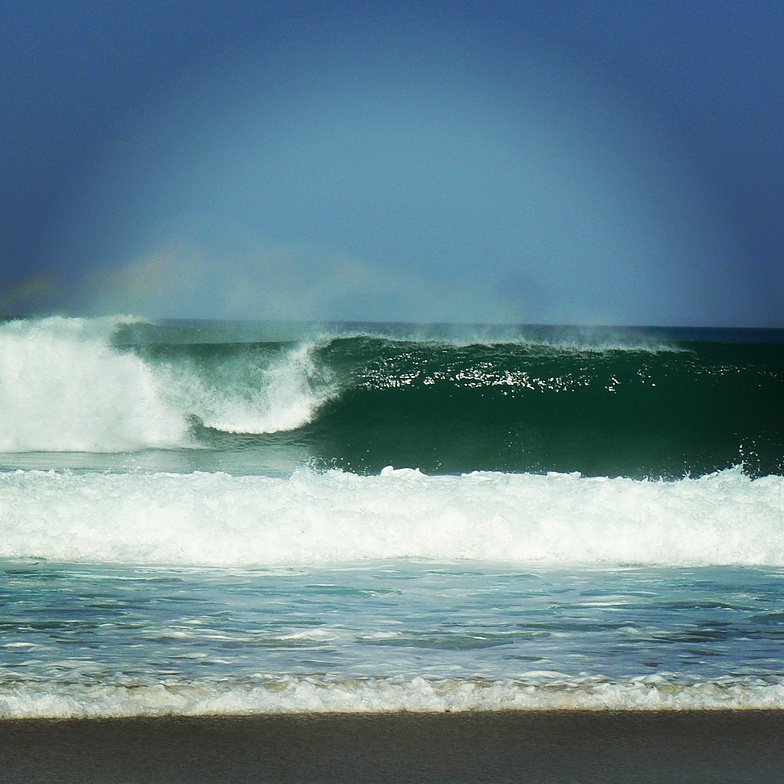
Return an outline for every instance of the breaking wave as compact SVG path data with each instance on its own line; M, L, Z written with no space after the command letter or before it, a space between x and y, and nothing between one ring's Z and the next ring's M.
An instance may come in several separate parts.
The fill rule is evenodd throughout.
M735 469L696 479L670 481L588 478L576 474L518 475L484 472L458 476L426 476L415 469L386 469L376 476L361 476L336 470L324 473L303 469L286 478L208 473L180 474L139 474L21 471L0 473L0 558L40 558L59 561L240 566L348 562L375 559L411 558L556 564L589 563L676 565L784 565L784 478L776 476L752 479Z

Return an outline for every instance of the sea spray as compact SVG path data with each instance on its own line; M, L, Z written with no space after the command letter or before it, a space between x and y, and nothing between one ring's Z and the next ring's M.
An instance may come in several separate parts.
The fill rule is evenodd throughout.
M109 345L110 336L122 319L93 320L52 318L34 322L10 322L0 326L0 452L50 451L106 452L175 445L185 441L187 426L181 415L166 404L157 378L152 369L134 355L116 353Z
M209 363L188 357L156 365L156 371L161 377L167 400L178 410L197 419L202 427L226 433L255 435L293 430L311 421L322 404L335 394L336 390L328 371L316 367L313 356L318 344L308 341L273 352L251 348L233 353Z
M166 448L192 449L203 446L194 436L194 425L223 432L259 434L294 429L310 421L318 407L335 392L328 371L314 367L312 341L266 352L254 347L220 356L153 357L113 346L112 336L133 321L122 318L91 320L54 317L38 321L15 321L0 326L0 452L122 452Z

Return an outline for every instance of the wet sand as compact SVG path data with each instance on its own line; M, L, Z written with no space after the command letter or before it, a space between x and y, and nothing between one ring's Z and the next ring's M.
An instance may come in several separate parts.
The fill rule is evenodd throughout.
M69 782L111 784L231 782L330 783L379 782L443 784L516 782L557 784L657 782L757 783L784 781L784 711L592 712L573 711L428 714L273 715L226 717L176 717L97 720L0 720L0 780L8 784Z

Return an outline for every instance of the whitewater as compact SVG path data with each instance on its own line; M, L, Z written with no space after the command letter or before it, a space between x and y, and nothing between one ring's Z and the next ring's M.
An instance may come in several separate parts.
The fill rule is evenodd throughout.
M416 470L387 467L377 476L360 476L335 470L321 473L303 468L288 478L233 476L227 474L91 473L19 471L0 474L0 516L4 521L0 558L41 558L58 561L227 566L295 565L396 558L459 559L521 563L585 563L686 565L735 564L784 566L784 530L781 519L784 478L773 476L752 480L736 469L705 477L674 482L579 477L571 474L515 475L480 472L459 476L428 477Z
M81 716L401 710L751 708L784 706L784 622L779 601L784 562L784 334L776 330L599 330L391 325L276 325L209 322L156 322L126 318L16 320L0 324L0 716Z

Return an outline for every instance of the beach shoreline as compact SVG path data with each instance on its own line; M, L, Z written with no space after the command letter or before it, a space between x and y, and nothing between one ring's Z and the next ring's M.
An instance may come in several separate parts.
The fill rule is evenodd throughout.
M603 782L721 782L725 783L775 781L784 767L784 710L699 710L695 711L517 711L437 713L280 714L230 716L142 717L103 719L8 719L0 721L2 779L9 784L48 782L197 784L203 782L336 782L443 783L478 782Z

